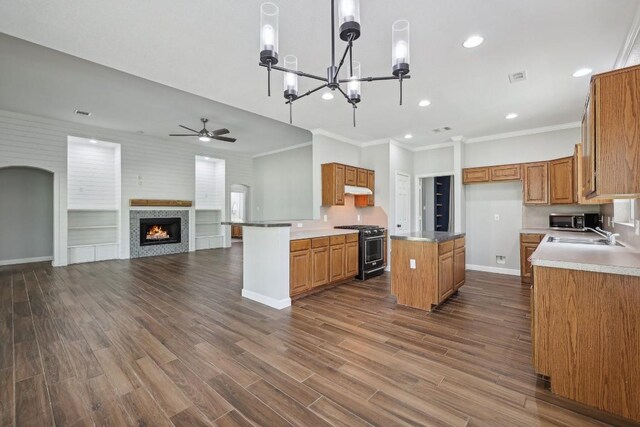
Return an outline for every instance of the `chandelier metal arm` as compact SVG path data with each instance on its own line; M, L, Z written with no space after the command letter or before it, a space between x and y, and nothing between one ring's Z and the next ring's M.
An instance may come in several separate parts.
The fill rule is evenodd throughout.
M328 84L326 83L314 89L310 90L294 99L287 100L285 103L285 104L289 104L294 102L300 99L318 91L328 86Z
M383 77L368 77L357 79L341 79L337 82L342 83L348 83L352 81L367 82L377 81L392 80L400 80L400 76L385 76ZM403 75L401 80L409 79L412 77L409 75Z
M353 107L353 108L357 108L357 104L352 100L348 97L348 95L344 92L342 88L338 86L337 88L342 94L345 98Z
M287 73L292 73L302 77L305 77L318 80L325 82L327 82L327 78L326 77L322 77L311 74L306 73L301 71L293 70L278 66L274 65L271 65L270 69L281 71ZM257 65L264 67L268 67L268 64L264 64L260 63Z
M334 80L338 79L338 75L345 61L347 55L351 50L353 45L351 40L353 36L351 35L350 34L350 39L344 52L337 68L334 75ZM351 72L352 70L352 65L351 67Z

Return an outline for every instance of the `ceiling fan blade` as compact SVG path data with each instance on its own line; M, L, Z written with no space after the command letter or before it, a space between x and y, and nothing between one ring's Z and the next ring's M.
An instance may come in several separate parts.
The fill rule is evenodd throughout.
M230 133L230 132L228 129L224 128L216 130L215 130L211 132L212 134L216 136L223 135Z
M198 136L198 134L171 134L168 136Z
M197 134L200 132L195 130L182 125L180 125L178 126L193 132Z
M211 138L218 140L228 142L232 142L230 143L236 142L236 138L225 137L221 136L214 136Z

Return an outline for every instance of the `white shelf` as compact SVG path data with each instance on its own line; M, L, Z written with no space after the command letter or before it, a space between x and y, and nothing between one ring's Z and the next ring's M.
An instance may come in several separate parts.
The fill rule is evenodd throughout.
M116 225L105 225L101 226L80 226L68 227L69 230L76 230L95 229L105 229L118 228L118 226Z
M224 237L224 234L214 234L210 235L196 235L196 238L209 238Z
M221 222L196 222L196 225L221 225Z
M67 209L68 212L117 212L120 210L118 209Z
M91 244L83 245L70 245L69 244L68 249L75 248L85 248L99 246L108 246L117 245L120 243L114 242L110 242L108 243Z

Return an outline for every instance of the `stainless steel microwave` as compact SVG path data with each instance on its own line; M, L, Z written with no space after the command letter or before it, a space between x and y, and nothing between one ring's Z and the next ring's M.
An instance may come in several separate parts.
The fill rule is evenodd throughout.
M586 228L595 228L601 226L600 219L600 215L597 213L564 214L563 214L553 213L549 215L549 226L551 229L562 230L585 231Z

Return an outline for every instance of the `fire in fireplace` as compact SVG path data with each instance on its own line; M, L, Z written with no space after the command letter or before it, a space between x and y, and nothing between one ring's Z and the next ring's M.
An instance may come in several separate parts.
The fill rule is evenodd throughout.
M181 242L181 218L140 218L140 246L160 244L179 243Z

